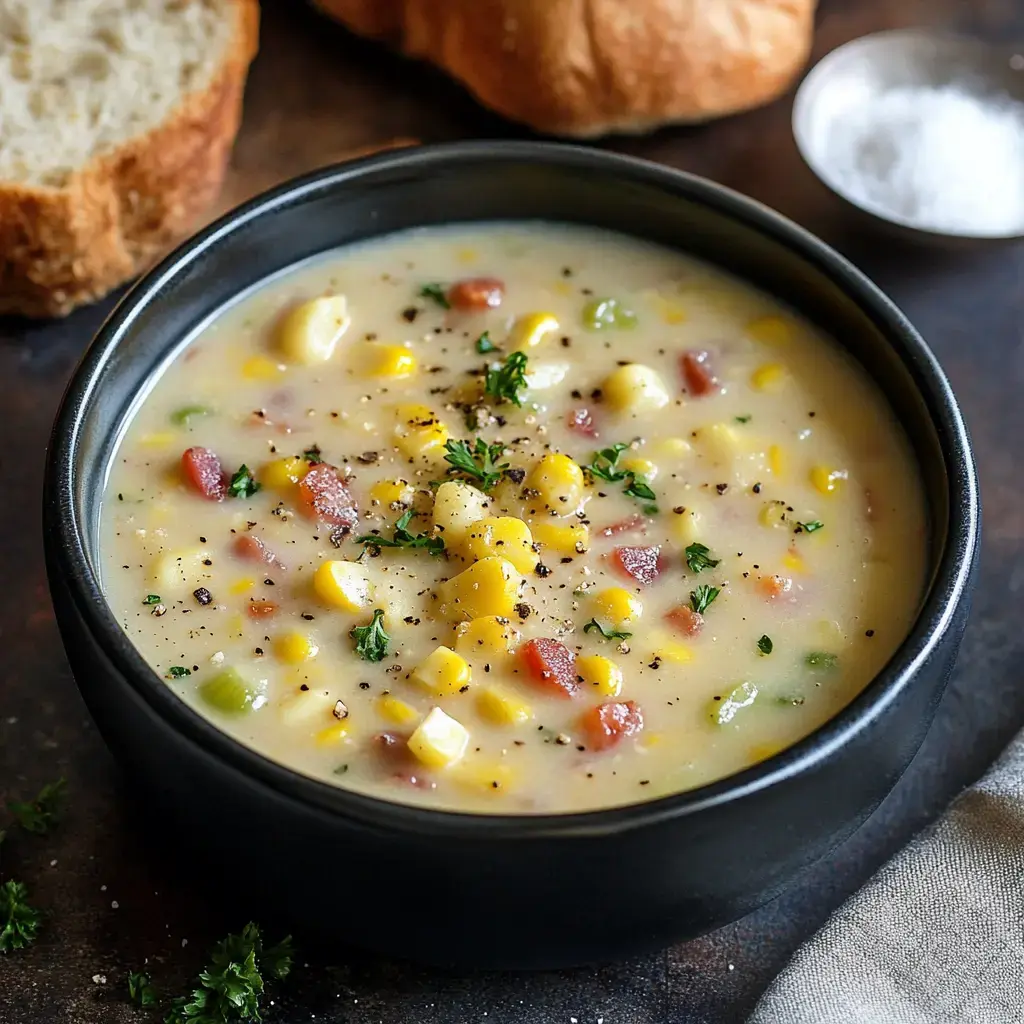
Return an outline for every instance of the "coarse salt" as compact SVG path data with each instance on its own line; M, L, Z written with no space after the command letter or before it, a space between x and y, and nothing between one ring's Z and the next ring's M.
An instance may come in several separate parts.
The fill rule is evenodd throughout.
M878 88L867 81L839 78L821 92L809 118L807 142L829 183L855 202L879 214L928 230L978 236L1003 236L1024 232L1024 104L1004 95L984 95L964 84Z

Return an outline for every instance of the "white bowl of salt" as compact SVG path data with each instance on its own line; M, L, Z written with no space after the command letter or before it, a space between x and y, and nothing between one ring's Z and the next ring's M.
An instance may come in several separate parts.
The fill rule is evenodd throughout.
M831 190L857 208L887 223L935 240L1004 239L1024 237L1024 53L975 40L912 30L899 30L862 37L833 50L812 69L799 88L793 110L793 128L798 148L809 167Z

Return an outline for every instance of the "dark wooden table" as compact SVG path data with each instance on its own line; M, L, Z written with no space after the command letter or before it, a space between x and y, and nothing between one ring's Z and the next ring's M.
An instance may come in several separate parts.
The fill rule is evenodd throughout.
M664 131L649 138L611 142L610 146L710 176L779 209L850 255L902 304L939 354L963 405L977 447L985 504L985 547L975 609L956 674L924 748L893 794L860 832L787 895L731 927L664 953L616 965L542 975L443 974L347 951L308 951L266 1017L271 1022L324 1021L333 1024L503 1024L740 1022L789 955L854 888L985 769L1024 720L1024 461L1024 245L992 247L952 255L895 247L852 221L801 164L790 135L788 97L764 110L701 128ZM65 822L51 838L8 841L3 872L26 880L49 919L39 942L27 952L0 957L0 1019L7 1024L91 1024L142 1020L117 991L126 971L148 960L159 984L179 993L212 942L243 922L200 900L189 880L203 865L179 862L174 850L153 850L119 789L119 775L78 698L54 626L43 573L39 509L44 444L64 383L112 300L56 323L0 323L0 494L0 798L29 794L58 774L69 778L71 801ZM512 136L521 132L481 110L445 79L350 38L288 0L266 3L262 51L252 71L245 121L226 195L229 202L359 148L411 136L426 140ZM1024 44L1024 6L1014 0L823 0L815 55L867 31L910 24L940 25ZM250 914L260 917L259 894L253 893Z

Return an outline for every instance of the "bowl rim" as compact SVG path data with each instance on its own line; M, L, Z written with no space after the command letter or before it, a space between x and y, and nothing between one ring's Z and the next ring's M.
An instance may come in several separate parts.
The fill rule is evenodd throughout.
M928 346L895 304L860 271L813 234L754 200L701 177L633 157L561 143L468 141L392 150L321 169L286 182L245 202L184 242L143 277L123 297L96 334L69 383L54 423L46 461L43 510L52 581L63 585L88 633L135 693L166 724L223 769L234 770L283 797L300 801L309 810L345 816L370 827L475 840L508 838L583 837L624 833L740 800L813 769L872 725L911 682L946 634L967 592L979 542L980 497L968 432L947 379ZM613 174L625 182L656 188L673 199L693 201L740 222L790 249L835 283L869 315L895 347L929 413L942 452L949 496L949 514L945 541L913 627L885 666L849 704L803 739L763 762L698 788L632 804L574 812L535 814L476 813L394 802L350 790L300 773L242 744L191 708L147 665L118 624L86 557L76 492L79 441L83 423L94 403L98 378L118 345L131 336L136 318L179 273L230 234L271 213L320 193L385 172L462 164L466 162L540 165Z
M856 59L857 54L880 46L902 44L907 47L923 43L943 43L955 47L961 52L969 50L987 54L1004 52L1009 56L1017 52L1014 48L949 30L909 27L883 30L856 37L836 47L821 57L805 74L795 93L791 113L791 129L797 149L804 163L816 178L837 197L854 209L882 224L902 229L911 237L919 237L921 241L957 243L994 243L1014 241L1024 238L1024 225L1010 231L978 233L932 228L877 205L854 198L840 183L827 162L821 159L809 141L807 128L813 109L831 79L844 64Z

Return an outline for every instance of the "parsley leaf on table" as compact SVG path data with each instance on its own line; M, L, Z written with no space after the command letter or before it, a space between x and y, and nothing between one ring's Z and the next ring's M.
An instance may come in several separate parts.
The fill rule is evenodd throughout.
M10 801L6 807L24 830L39 835L47 834L58 819L61 804L65 795L66 781L64 777L45 785L32 801Z
M28 891L23 883L10 880L0 886L0 952L6 953L25 948L35 941L41 922L41 913L27 902Z
M141 971L129 971L127 977L127 985L129 1001L140 1007L146 1007L154 1005L157 1001L157 997L151 983L151 979L148 973Z

